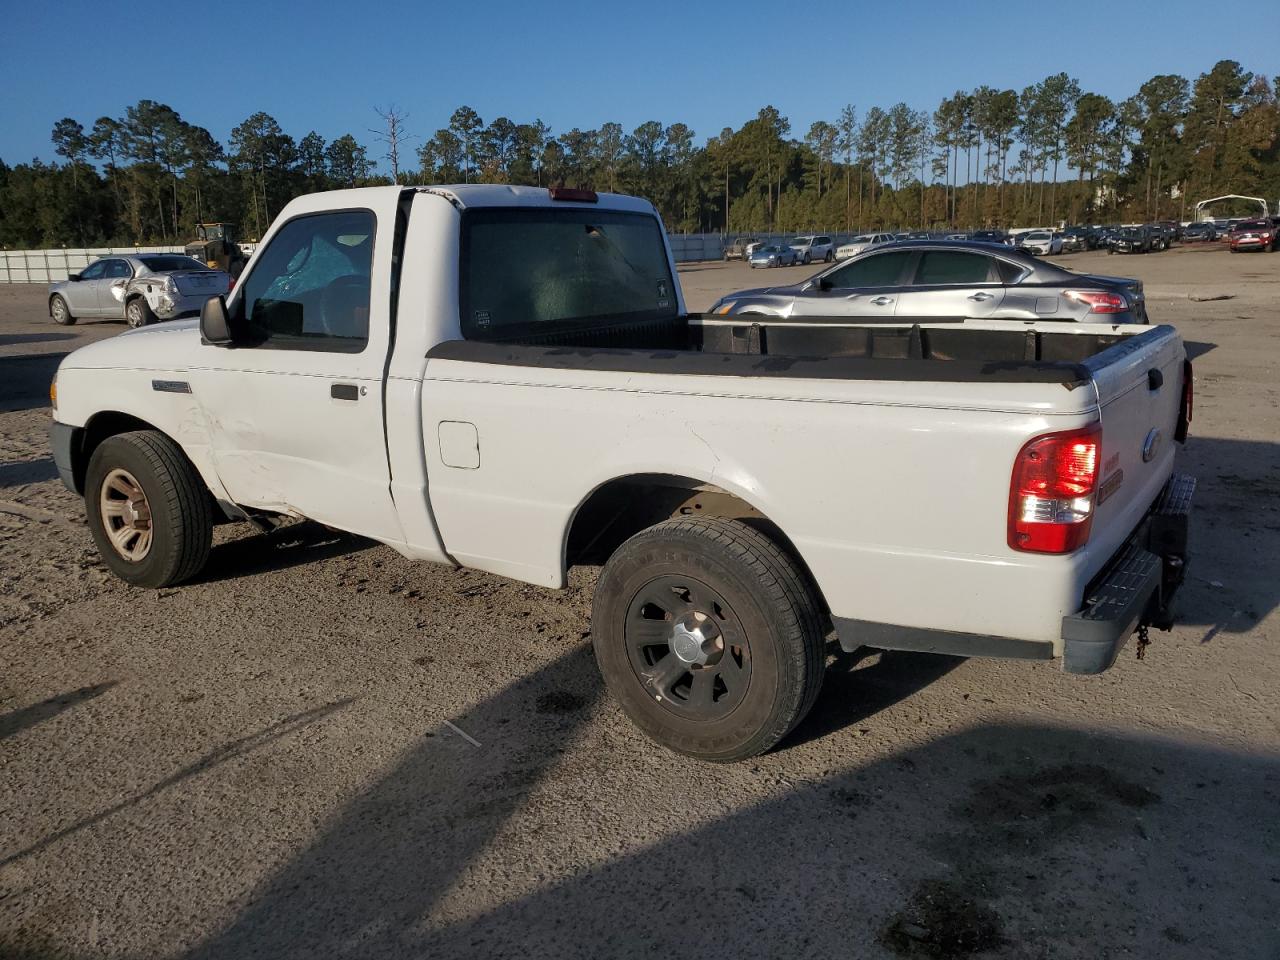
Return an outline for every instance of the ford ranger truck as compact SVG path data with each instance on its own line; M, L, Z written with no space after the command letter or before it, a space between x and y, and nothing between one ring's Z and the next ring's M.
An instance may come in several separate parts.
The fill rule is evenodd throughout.
M1105 671L1134 630L1171 625L1170 600L1185 571L1192 480L1173 471L1192 413L1191 368L1173 327L1024 321L712 317L687 313L663 225L648 201L579 189L471 185L356 189L301 197L284 208L231 293L208 300L199 319L125 333L70 353L57 372L52 447L62 480L85 499L88 527L108 568L133 585L155 589L199 576L216 522L245 520L265 529L302 517L384 543L401 554L558 589L573 565L600 565L591 621L594 652L608 689L639 728L663 745L693 757L729 762L773 747L812 707L823 677L827 636L843 646L1059 661L1069 674Z

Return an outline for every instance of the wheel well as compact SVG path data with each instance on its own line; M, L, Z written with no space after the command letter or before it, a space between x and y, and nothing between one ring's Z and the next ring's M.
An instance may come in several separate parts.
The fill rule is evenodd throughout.
M755 529L770 539L792 559L803 573L824 612L828 612L825 600L807 565L793 543L776 523L738 496L720 487L677 475L645 474L614 479L597 488L581 505L573 518L566 541L565 566L602 565L622 543L641 531L657 523L680 516L704 516L738 520Z
M155 426L137 417L114 411L108 411L94 415L85 426L78 448L73 447L73 458L72 467L77 491L83 493L88 464L93 453L100 444L111 436L137 430L158 430Z

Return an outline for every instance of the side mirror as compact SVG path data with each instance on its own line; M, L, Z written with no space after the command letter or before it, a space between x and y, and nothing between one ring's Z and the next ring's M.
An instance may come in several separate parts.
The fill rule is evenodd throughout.
M230 346L234 342L230 329L225 297L215 296L208 299L201 308L200 327L203 343L219 346Z
M823 292L828 291L833 287L832 281L827 277L823 276L816 279L813 286L818 290Z
M78 282L82 279L80 273L69 273L67 280L74 282Z

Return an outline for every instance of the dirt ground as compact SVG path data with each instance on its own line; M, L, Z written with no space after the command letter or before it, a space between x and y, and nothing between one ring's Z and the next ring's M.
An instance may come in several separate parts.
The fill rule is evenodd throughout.
M210 565L194 584L156 592L133 590L106 574L84 529L82 504L59 484L46 448L47 381L67 350L123 329L109 322L58 328L45 316L43 288L0 288L0 957L25 958L603 957L668 955L733 957L1280 958L1280 368L1280 254L1231 256L1218 246L1123 258L1084 254L1061 258L1074 269L1142 276L1155 321L1177 324L1196 359L1195 436L1180 454L1180 469L1199 475L1191 575L1181 597L1182 622L1137 661L1132 644L1107 675L1067 677L1054 665L876 653L833 657L818 708L779 749L753 762L724 767L681 760L641 738L602 691L588 648L592 570L580 570L559 594L481 574L409 563L385 547L302 523L268 539L234 525L220 528ZM688 265L680 273L692 310L734 289L807 274L802 268L761 273L719 263Z

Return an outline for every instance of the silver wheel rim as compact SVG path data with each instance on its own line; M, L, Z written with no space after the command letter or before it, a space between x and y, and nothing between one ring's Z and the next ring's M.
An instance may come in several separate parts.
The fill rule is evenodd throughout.
M66 318L66 307L64 302L59 298L55 298L52 309L55 320L60 322Z
M131 563L141 562L149 552L153 540L150 506L144 491L134 476L125 469L116 468L109 473L101 485L99 501L101 520L107 538L118 555Z
M128 321L131 326L138 327L142 325L142 316L140 308L135 300L127 309L127 317Z

